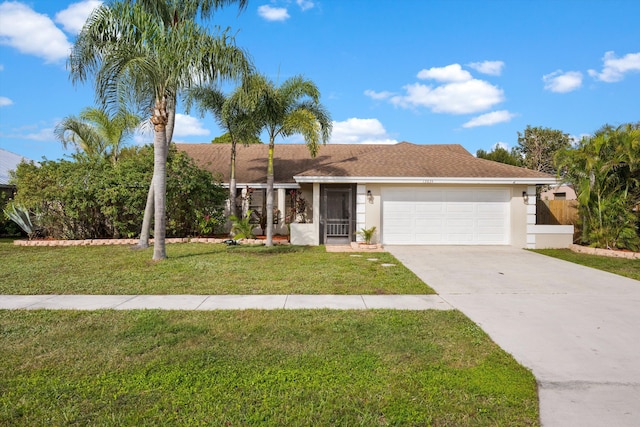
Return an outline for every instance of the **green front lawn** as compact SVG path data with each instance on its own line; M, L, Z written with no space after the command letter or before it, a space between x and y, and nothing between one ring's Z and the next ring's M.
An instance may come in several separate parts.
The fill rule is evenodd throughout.
M223 244L167 244L168 259L161 262L152 262L152 249L136 251L124 246L40 247L20 247L5 239L0 244L0 294L283 294L431 294L435 292L388 253L371 253L357 258L348 253L327 253L323 247L277 246L270 248L259 246L227 246ZM396 264L391 267L383 267L383 263ZM368 261L373 256L378 261Z
M309 310L186 312L156 311L0 311L0 425L94 425L331 426L498 426L539 426L536 382L532 374L499 348L474 324L458 311L405 311L379 310L363 311Z
M635 260L592 255L577 253L567 249L544 249L542 250L535 250L535 252L567 261L594 268L631 278L636 280L640 280L640 260Z

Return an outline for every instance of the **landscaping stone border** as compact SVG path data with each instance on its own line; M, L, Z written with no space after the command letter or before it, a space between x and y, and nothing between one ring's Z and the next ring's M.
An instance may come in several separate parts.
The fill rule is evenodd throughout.
M20 246L94 246L117 245L125 245L134 246L138 244L138 239L88 239L84 240L15 240L13 245ZM229 239L215 238L166 238L166 244L181 243L223 243ZM265 244L265 239L241 239L237 241L238 244L261 245ZM290 242L274 239L273 245L289 245ZM153 245L153 238L148 242Z
M573 244L569 246L572 251L585 254L602 256L619 258L634 259L640 259L640 252L634 252L614 250L610 250L606 249L589 247Z

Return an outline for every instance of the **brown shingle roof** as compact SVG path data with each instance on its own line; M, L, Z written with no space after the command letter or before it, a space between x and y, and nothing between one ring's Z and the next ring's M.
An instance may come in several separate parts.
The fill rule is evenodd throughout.
M320 177L383 177L482 178L554 178L550 175L527 169L476 158L461 146L456 144L444 145L418 145L405 142L393 145L333 144L322 146L316 158L311 158L305 145L295 144L277 144L274 153L274 171L276 183L295 183L293 176ZM238 183L266 183L268 145L237 146L236 175ZM195 160L198 165L214 173L222 174L224 182L228 182L230 165L230 144L177 144L178 149L185 152Z

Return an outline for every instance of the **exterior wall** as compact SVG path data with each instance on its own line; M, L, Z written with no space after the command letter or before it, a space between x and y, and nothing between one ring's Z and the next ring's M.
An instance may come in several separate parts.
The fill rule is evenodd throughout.
M367 184L365 187L365 202L364 206L365 210L365 220L364 227L359 227L358 230L362 228L370 228L374 226L376 227L376 231L372 240L372 243L379 243L381 239L382 225L381 213L382 209L381 190L382 186L379 184ZM358 235L358 242L363 239ZM368 196L368 191L371 191L371 197Z
M290 223L291 229L291 233L290 238L291 244L296 245L311 246L315 246L319 245L319 230L316 223Z
M531 207L525 203L522 193L529 190L526 185L519 185L511 187L510 220L510 245L515 247L522 248L527 247L527 224L528 224ZM533 210L534 215L533 222L535 225L535 204ZM535 189L533 198L535 198ZM531 199L529 199L530 204Z
M569 248L573 243L573 239L574 229L573 225L528 225L528 234L535 236L535 245L534 249L561 248Z

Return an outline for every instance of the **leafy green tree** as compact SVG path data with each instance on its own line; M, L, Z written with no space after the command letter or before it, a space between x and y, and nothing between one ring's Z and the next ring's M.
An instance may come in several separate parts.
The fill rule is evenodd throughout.
M154 127L154 170L153 179L154 233L154 260L166 259L165 237L166 233L166 160L169 140L167 130L175 105L178 93L203 82L215 82L222 78L238 78L249 70L249 65L242 50L235 47L226 31L213 36L191 19L204 4L212 8L213 3L221 4L226 2L191 2L171 1L115 2L104 4L94 10L77 38L70 57L69 64L73 82L84 81L91 75L95 75L95 86L98 99L106 104L115 105L128 96L147 104L153 112L150 119ZM173 18L166 14L174 5ZM192 14L181 17L185 11Z
M227 131L221 135L214 137L211 141L212 144L231 144L232 140L230 135ZM249 137L246 143L249 144L260 144L264 143L260 140L260 138L256 136L256 137Z
M266 246L273 246L273 238L274 166L273 164L275 141L278 136L287 137L297 134L302 135L312 157L316 156L320 143L325 144L330 138L332 123L328 112L320 102L320 93L316 85L311 81L299 76L291 77L278 86L274 82L259 74L253 74L243 81L243 103L256 112L258 120L262 129L266 130L269 140L267 176L266 209Z
M515 150L520 155L523 160L523 166L527 168L546 173L552 174L556 174L556 168L554 162L554 158L557 152L571 147L571 140L569 135L559 130L554 130L549 128L537 127L532 127L528 125L523 133L518 132L518 146Z
M476 157L479 158L490 160L501 163L517 166L522 166L523 162L522 158L515 148L508 152L504 147L496 146L491 152L487 152L481 149L477 150Z
M238 87L231 95L227 96L218 89L211 87L198 87L187 92L187 103L188 107L193 101L197 104L202 116L206 112L212 112L219 126L226 130L231 144L229 193L230 209L230 215L237 216L235 201L236 197L236 149L238 142L246 145L251 141L259 140L260 125L252 108L243 105L243 87Z
M573 183L577 194L581 219L583 243L605 248L617 248L638 249L640 242L637 231L638 216L634 209L640 201L640 124L628 124L617 127L604 126L591 137L583 139L575 149L564 149L557 154L557 164L564 180Z
M70 143L91 157L107 156L116 161L125 141L142 122L142 118L123 109L119 109L116 114L111 117L105 109L89 107L83 110L78 117L74 116L65 117L55 128L54 133L66 149Z

